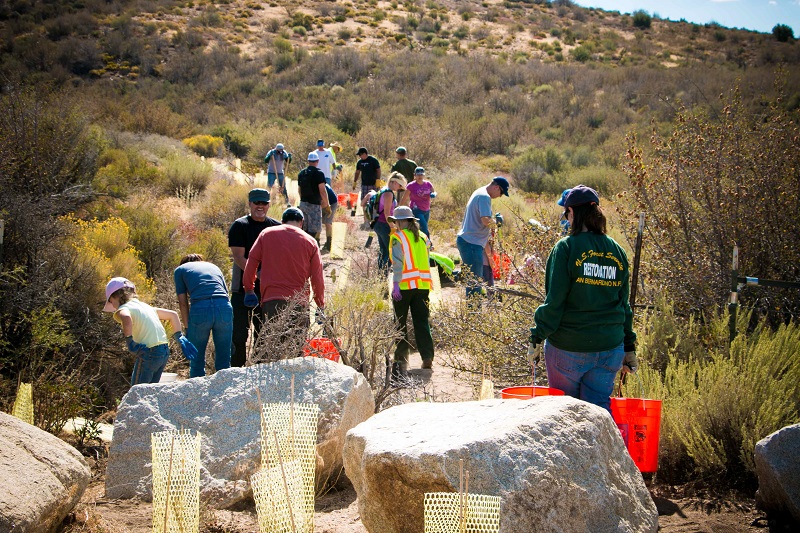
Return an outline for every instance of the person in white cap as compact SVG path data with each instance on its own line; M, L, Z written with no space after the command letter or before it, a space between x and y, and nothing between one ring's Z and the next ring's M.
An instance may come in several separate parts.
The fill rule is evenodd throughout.
M103 311L113 313L113 318L121 325L127 348L136 358L131 379L131 386L143 383L158 383L169 356L169 347L167 334L161 321L169 321L173 331L173 337L180 346L185 357L191 361L198 355L198 350L182 333L182 326L178 313L167 309L152 307L138 299L135 286L131 281L123 277L114 277L108 283L105 290L106 301Z
M313 151L308 154L308 166L298 174L298 186L300 198L299 209L304 213L303 230L315 238L319 243L319 238L322 227L322 215L329 216L332 211L325 186L326 182L325 175L318 168L320 158L317 151Z
M317 149L315 152L318 157L318 169L324 174L325 182L330 186L332 182L332 172L336 164L335 156L331 150L325 148L325 144L323 139L319 139L317 142Z
M282 194L287 205L289 204L288 193L285 184L285 171L292 159L292 154L286 151L282 143L277 143L274 149L269 150L264 159L264 163L267 164L268 188L271 191L277 179L279 189Z
M429 294L431 283L427 238L420 231L418 219L414 217L411 207L397 206L388 219L398 227L390 236L393 286L392 294L395 322L402 337L395 349L392 373L394 379L406 376L408 364L408 355L411 350L407 332L407 316L410 309L414 328L416 344L422 359L422 369L431 369L434 356L434 349L429 322Z

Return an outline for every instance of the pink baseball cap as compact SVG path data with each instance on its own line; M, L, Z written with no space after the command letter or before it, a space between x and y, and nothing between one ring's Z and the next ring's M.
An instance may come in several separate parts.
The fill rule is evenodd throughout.
M114 312L115 309L110 302L109 299L112 294L118 290L126 287L135 289L135 285L129 280L123 277L115 277L108 282L105 289L106 303L103 309L104 312Z

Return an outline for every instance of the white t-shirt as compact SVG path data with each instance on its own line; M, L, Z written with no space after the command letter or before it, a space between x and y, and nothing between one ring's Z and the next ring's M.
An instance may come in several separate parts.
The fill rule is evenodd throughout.
M319 163L317 168L322 171L325 176L326 181L330 183L331 177L331 170L335 163L335 158L331 151L327 149L317 150L316 152L319 157Z

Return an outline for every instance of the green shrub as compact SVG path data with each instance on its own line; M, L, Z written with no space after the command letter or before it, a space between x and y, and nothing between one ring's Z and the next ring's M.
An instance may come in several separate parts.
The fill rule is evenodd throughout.
M223 152L224 142L224 138L208 135L195 135L195 136L184 139L183 142L186 146L196 153L206 157L221 157Z
M162 166L165 179L165 188L168 193L175 194L180 190L186 190L190 189L198 192L202 192L210 182L212 175L212 168L210 164L196 158L177 155L173 155L166 158ZM221 144L223 139L217 138Z
M180 206L167 206L164 199L158 200L148 197L141 197L131 201L123 210L121 215L130 228L130 241L137 251L140 259L146 265L148 277L152 278L164 271L168 271L175 267L175 259L178 252L175 240L178 233L178 213Z
M780 42L787 42L792 39L794 39L793 31L792 28L787 25L783 24L777 24L772 28L772 33L776 40Z
M579 45L571 50L570 54L576 61L581 62L585 62L591 59L591 52L589 48L583 45Z
M652 22L652 18L646 11L642 10L634 11L633 16L632 22L634 27L641 29L650 29Z
M703 329L704 338L710 341L701 350L697 324L674 328L675 319L669 309L665 314L666 325L657 325L661 318L651 320L649 330L640 335L642 366L640 379L628 381L626 395L663 399L659 475L670 484L701 478L718 483L722 480L740 488L753 488L755 484L754 448L757 441L787 425L797 423L800 418L800 329L793 321L772 331L762 321L752 333L738 336L727 351L727 314L718 314ZM664 344L661 339L650 338L672 330L673 346L664 373L650 367L650 347ZM691 343L688 354L680 352L676 342L682 336ZM748 321L745 317L740 322L743 326Z

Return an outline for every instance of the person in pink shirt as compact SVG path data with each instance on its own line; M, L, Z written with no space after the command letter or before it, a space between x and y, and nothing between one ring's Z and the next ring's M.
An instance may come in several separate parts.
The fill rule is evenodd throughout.
M310 294L309 287L313 290L314 300L320 312L324 307L324 293L325 289L320 251L315 239L302 230L303 212L294 207L285 209L282 216L282 225L268 228L260 233L249 253L243 276L243 285L245 292L244 305L255 308L260 302L254 291L256 276L260 266L261 305L267 322L280 317L287 320L286 335L281 335L281 344L285 343L289 335L305 337L310 324L308 306Z
M401 203L403 205L407 205L411 208L415 218L419 219L419 225L420 229L426 236L430 238L430 234L428 226L430 211L431 199L437 195L431 182L425 178L425 169L422 167L416 167L414 173L414 180L407 185L405 194Z

